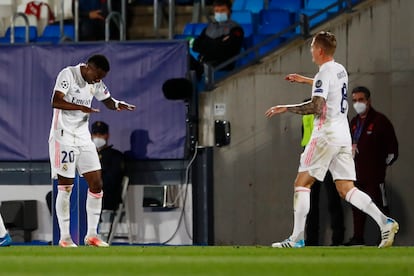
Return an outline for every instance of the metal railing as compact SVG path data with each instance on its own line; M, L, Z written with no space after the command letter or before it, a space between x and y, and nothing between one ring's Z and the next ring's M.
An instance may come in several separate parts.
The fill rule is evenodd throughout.
M155 37L159 37L159 31L162 19L162 12L160 2L162 2L162 0L154 0L153 3L153 11L154 33ZM175 1L173 0L168 0L168 39L172 39L174 35L175 17Z
M109 27L110 20L114 20L115 23L119 29L120 33L120 40L125 40L126 34L126 26L125 22L126 14L126 0L121 0L121 13L112 11L112 1L108 0L107 2L109 14L105 20L105 40L108 41L107 36L107 30ZM74 10L74 24L75 38L75 42L79 42L79 0L73 0ZM61 11L59 21L60 21L60 25L61 37L64 37L64 0L60 0L60 7Z
M110 24L112 19L116 19L114 21L116 26L118 27L120 35L120 39L121 41L125 40L125 24L124 20L122 16L119 12L113 11L111 11L107 16L105 19L105 41L107 41L107 43L110 39Z
M351 0L340 0L311 15L301 14L300 13L299 20L290 26L264 40L259 43L224 62L216 66L212 66L208 64L204 64L204 73L205 77L204 81L206 90L209 91L215 88L216 83L236 73L253 64L259 63L262 58L271 54L273 49L274 50L300 37L307 40L310 36L310 21L326 13L330 10L338 6L338 11L329 16L328 17L312 28L315 28L332 18L342 13L351 11L354 6L364 1L365 0L361 0L354 4L353 4ZM216 79L215 74L219 71L221 71L229 65L238 62L247 57L252 54L255 56L245 64L238 66L227 74ZM259 49L289 34L294 34L283 43L278 45L267 53L261 54ZM295 33L298 26L301 29L299 34Z
M17 13L15 13L11 19L10 34L10 43L13 44L15 43L15 22L17 18L21 17L24 19L25 23L25 43L29 43L30 42L29 31L29 21L27 15L23 13L19 12Z
M126 34L126 0L122 0L121 3L121 12L113 11L112 8L112 2L113 1L109 0L107 2L108 14L106 18L105 19L105 41L109 41L110 37L110 26L111 20L114 22L119 31L119 38L121 41L125 40Z

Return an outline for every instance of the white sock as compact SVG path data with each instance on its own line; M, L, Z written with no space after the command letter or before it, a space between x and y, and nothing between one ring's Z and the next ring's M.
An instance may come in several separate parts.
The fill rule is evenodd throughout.
M379 209L368 195L360 190L358 188L354 187L347 193L345 199L350 203L373 218L379 226L381 230L386 223L387 221L387 218Z
M87 236L96 236L97 234L97 229L100 217L102 206L102 200L103 192L97 193L92 193L92 192L88 190L87 198L86 202L87 220L88 228L87 232Z
M72 191L73 185L58 185L58 190L55 207L57 217L60 230L60 239L63 240L71 238L70 233L70 198Z
M4 237L6 235L7 231L6 229L1 215L0 216L0 237Z
M306 222L306 218L310 208L310 189L305 187L295 187L294 200L294 227L293 232L290 238L291 240L296 241L304 239L304 234Z

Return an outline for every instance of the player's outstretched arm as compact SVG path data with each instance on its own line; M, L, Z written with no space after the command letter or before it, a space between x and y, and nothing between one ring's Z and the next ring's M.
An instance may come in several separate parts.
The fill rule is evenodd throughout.
M287 108L285 106L281 105L277 105L270 108L265 112L265 116L269 118L275 115L283 113L287 111Z
M72 103L65 101L64 98L65 94L62 92L56 90L54 93L52 101L52 107L57 109L68 110L79 110L85 113L88 113L99 112L99 109L96 109L85 106Z
M323 97L317 96L313 96L311 100L300 104L288 105L284 105L287 109L287 111L298 114L302 115L313 114L318 116L322 114L324 105L325 105L325 100Z
M295 73L291 74L290 74L285 77L285 80L287 80L291 82L305 83L306 84L313 85L313 79L308 77L303 76Z
M286 105L280 105L274 106L268 109L265 114L266 117L271 117L277 114L280 114L288 111L294 113L304 115L310 114L321 115L323 111L323 108L325 104L325 100L323 97L315 96L311 99L312 100L302 103L298 104Z
M102 101L108 109L115 110L119 110L117 111L123 110L127 110L131 111L136 109L135 105L129 104L123 101L119 101L111 97Z

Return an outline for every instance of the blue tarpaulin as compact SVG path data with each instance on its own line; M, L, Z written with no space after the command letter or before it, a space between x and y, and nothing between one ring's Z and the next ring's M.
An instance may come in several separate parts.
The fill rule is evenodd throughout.
M133 42L89 43L53 45L6 45L0 47L0 161L48 160L48 138L52 116L51 97L57 74L65 67L87 61L88 57L94 54L105 54L110 61L111 69L104 81L114 98L136 105L136 112L118 112L109 110L101 103L95 99L91 106L100 109L100 113L91 114L90 125L96 120L102 120L108 123L110 128L110 144L122 151L129 151L139 159L178 159L184 157L186 105L180 101L169 101L164 98L161 88L164 81L170 78L184 77L188 69L187 54L187 43L178 41L170 42ZM131 149L131 136L133 144Z

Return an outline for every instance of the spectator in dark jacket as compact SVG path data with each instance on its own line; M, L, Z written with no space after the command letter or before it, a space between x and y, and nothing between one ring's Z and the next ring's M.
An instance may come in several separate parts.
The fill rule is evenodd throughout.
M198 61L191 57L191 69L195 70L199 79L204 71L203 64L206 63L213 66L216 66L239 54L242 47L244 32L240 25L230 19L232 5L230 0L216 0L213 2L214 14L214 21L210 23L194 41L192 48L194 52L198 52L199 56ZM223 70L232 70L235 64L233 63L224 68Z
M113 146L108 144L109 132L109 128L107 124L101 121L97 121L92 124L92 139L97 149L102 168L103 195L102 208L104 210L109 210L113 211L117 210L119 205L122 201L121 196L122 189L121 184L125 171L124 156L121 152L113 148Z
M109 12L107 0L79 0L79 40L86 41L105 40L105 19ZM115 25L111 21L110 28L110 35L112 39L117 39L119 35L119 31ZM112 9L114 11L121 12L121 1L117 0L111 1Z
M353 144L353 152L356 169L356 186L369 195L375 203L385 214L389 214L388 204L386 199L385 184L386 169L398 158L398 143L393 126L387 117L373 108L371 104L371 97L368 88L361 86L353 89L352 94L352 98L355 110L358 114L352 120L350 125ZM366 218L366 214L353 207L353 214L354 234L350 241L344 245L364 245L364 229Z

